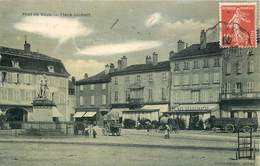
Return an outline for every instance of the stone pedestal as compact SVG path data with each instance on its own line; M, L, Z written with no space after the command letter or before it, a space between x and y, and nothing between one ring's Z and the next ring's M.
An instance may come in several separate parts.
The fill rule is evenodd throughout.
M33 100L33 111L29 113L28 117L28 121L31 122L53 122L53 111L56 107L56 106L53 101L50 100L46 98L41 98Z

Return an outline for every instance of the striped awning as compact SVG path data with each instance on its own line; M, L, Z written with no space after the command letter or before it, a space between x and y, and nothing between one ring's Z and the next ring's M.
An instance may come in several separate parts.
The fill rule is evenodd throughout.
M87 112L82 116L85 117L92 117L96 115L96 112Z
M130 109L128 108L114 108L108 113L113 114L119 117L122 117L122 112L127 111Z
M76 112L73 117L75 118L79 118L84 117L82 116L86 113L84 112Z
M163 104L159 105L146 105L143 107L141 108L144 109L154 109L152 110L156 109L159 109L161 113L162 112L167 112L168 110L168 104Z
M208 112L213 111L219 108L218 104L183 104L181 105L180 105L174 108L173 111L176 112Z

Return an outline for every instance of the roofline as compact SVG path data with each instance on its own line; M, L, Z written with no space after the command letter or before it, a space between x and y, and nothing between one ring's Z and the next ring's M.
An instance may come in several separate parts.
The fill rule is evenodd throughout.
M139 73L147 73L153 71L151 72L158 71L170 71L170 61L168 60L164 61L162 61L158 62L157 66L160 63L169 63L168 66L165 67L165 66L158 68L142 69L143 70L134 71L136 70L132 71L133 70L127 71L122 70L120 71L116 71L112 73L110 73L111 77L113 76L120 75L136 74ZM147 65L145 64L138 64L141 65ZM135 65L131 65L127 67L133 66ZM154 66L156 66L155 64Z
M167 67L156 69L141 70L139 71L121 71L113 73L111 73L111 77L115 76L124 75L136 74L141 73L157 72L162 71L170 71L170 65L169 67L165 68Z
M16 54L3 51L0 50L0 54L1 53L14 56L19 57L27 58L32 59L36 59L40 60L39 59L41 60L54 62L58 62L62 63L62 61L60 59L54 58L44 54L36 52L30 52L33 53L39 53L37 54L45 56L50 57L50 58L37 57L33 56L28 56L24 54ZM14 49L16 48L12 48L10 49ZM5 47L8 48L10 47ZM15 49L18 50L20 49Z
M41 74L43 74L55 76L64 77L68 78L70 76L67 72L66 74L56 73L47 72L39 71L32 70L22 69L10 67L4 66L0 66L0 68L1 70L12 71L20 72L25 73Z
M170 57L170 61L175 60L191 59L193 59L201 57L206 57L210 55L213 56L220 56L222 55L218 53L220 52L216 52L212 53L202 54L192 55L188 55L184 56L182 55L174 56Z
M92 81L85 81L87 82L82 81L82 83L79 79L79 81L76 81L75 85L83 85L96 84L107 83L111 82L111 80L103 81L96 81L90 82Z
M70 74L67 70L62 61L60 59L61 63L61 64L63 68L65 71L64 71L69 77L70 75Z
M194 44L193 44L188 47L184 49L179 52L175 53L176 54L170 57L170 61L174 59L178 59L178 58L182 59L186 59L186 58L190 59L194 57L199 57L197 56L201 57L206 56L213 54L217 54L218 52L209 53L203 54L191 55L193 56L187 55L178 55L179 53L186 50L190 47L194 45L201 45L198 43ZM208 44L219 43L219 41L215 42L209 42L205 44ZM221 48L221 47L219 48L223 50L226 48Z

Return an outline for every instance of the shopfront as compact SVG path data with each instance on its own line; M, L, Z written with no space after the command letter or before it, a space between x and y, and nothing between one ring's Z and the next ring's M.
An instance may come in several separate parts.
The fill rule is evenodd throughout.
M173 118L177 118L182 119L185 123L186 129L198 129L202 128L202 126L201 126L199 126L199 122L202 125L202 121L203 122L203 128L207 127L206 126L206 123L207 119L211 116L219 117L219 108L218 104L181 104L183 105L179 105L173 109L171 111L163 113L169 115Z

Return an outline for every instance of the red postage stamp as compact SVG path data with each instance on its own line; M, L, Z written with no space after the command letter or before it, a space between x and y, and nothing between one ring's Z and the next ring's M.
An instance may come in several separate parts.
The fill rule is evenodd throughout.
M221 25L220 30L220 46L226 48L230 47L251 48L256 48L257 43L256 40L256 3L220 3L219 7L220 25Z

